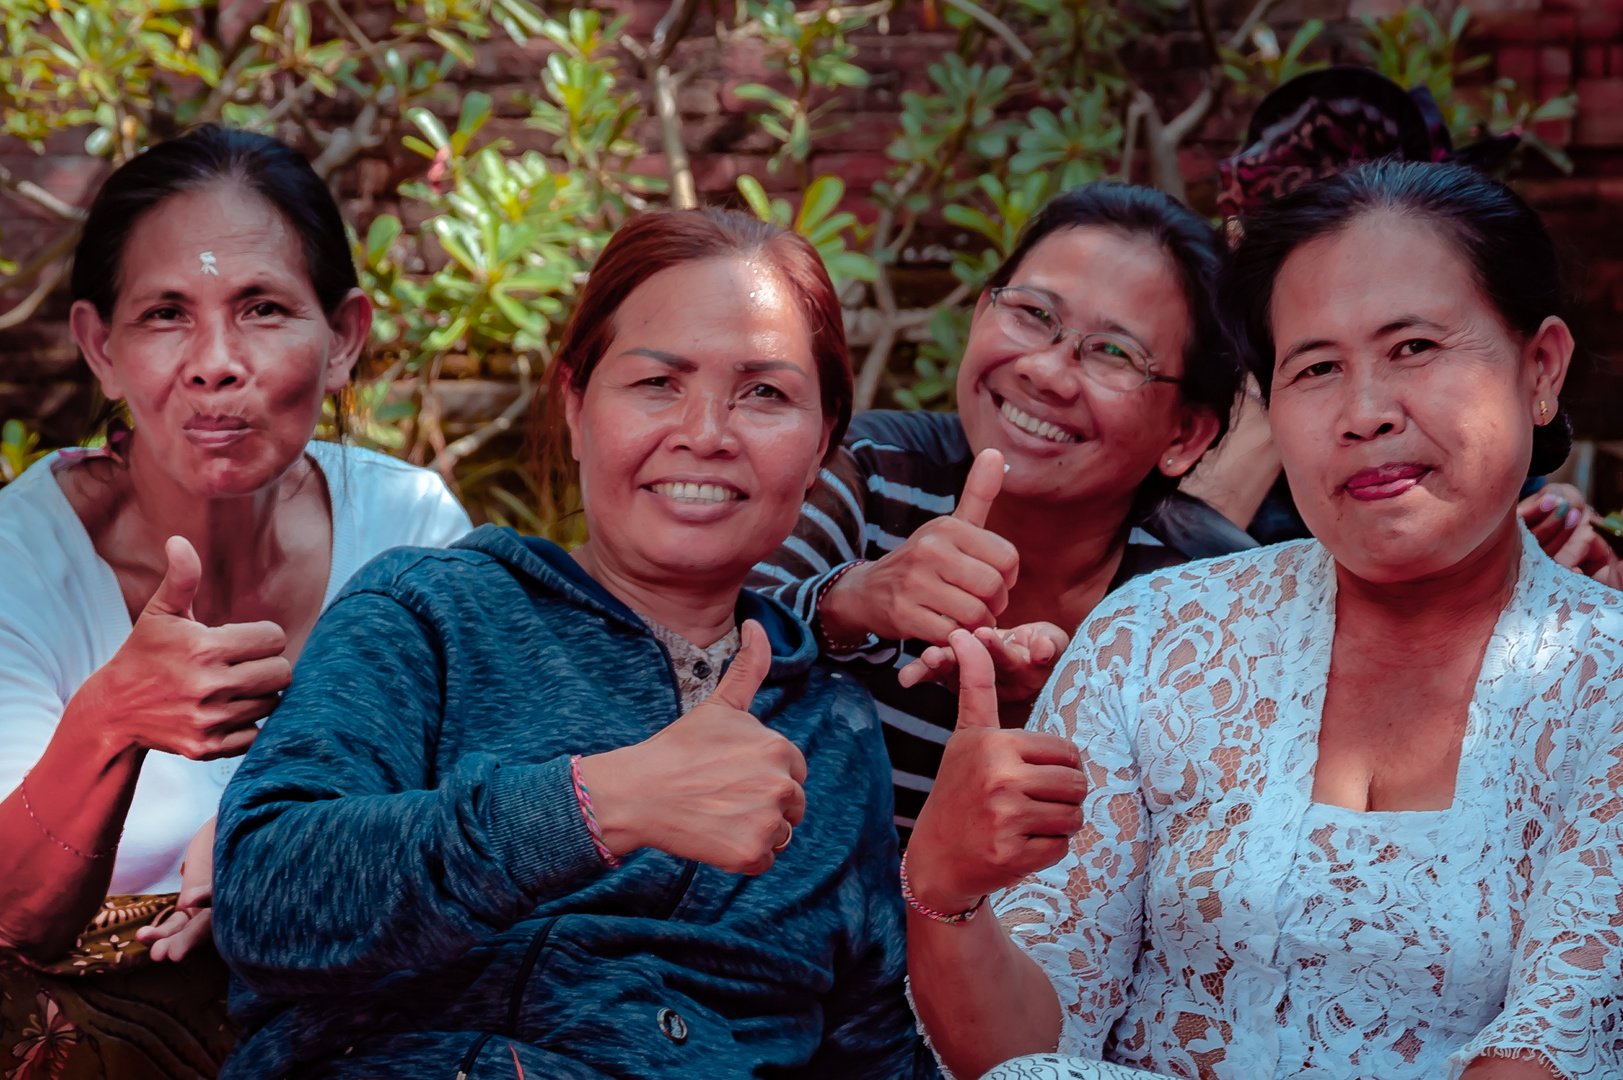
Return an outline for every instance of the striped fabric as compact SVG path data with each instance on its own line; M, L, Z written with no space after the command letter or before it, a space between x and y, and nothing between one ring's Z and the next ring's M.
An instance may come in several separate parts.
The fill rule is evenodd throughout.
M815 615L815 600L824 583L844 565L858 559L876 560L898 547L925 522L953 511L973 458L956 413L868 411L853 418L843 451L821 473L821 481L804 502L795 532L771 558L757 565L747 584L787 605L810 623ZM891 762L895 796L895 820L904 846L938 769L945 744L956 722L956 697L941 686L926 683L906 690L897 683L896 670L919 656L929 643L882 641L872 636L853 651L829 655L861 677L875 698ZM1255 546L1252 539L1204 503L1182 494L1172 496L1134 530L1111 590L1138 574L1166 566Z

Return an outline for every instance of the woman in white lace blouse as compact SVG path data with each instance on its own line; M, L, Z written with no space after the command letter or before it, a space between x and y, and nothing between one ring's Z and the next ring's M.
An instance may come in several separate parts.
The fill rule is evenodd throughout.
M1623 1073L1623 595L1553 564L1516 520L1516 489L1548 438L1574 342L1560 318L1557 256L1536 215L1508 189L1460 167L1379 163L1309 186L1247 220L1229 284L1237 334L1271 400L1271 425L1297 505L1318 540L1266 548L1152 574L1112 595L1078 631L1030 731L998 731L981 689L964 692L959 723L907 854L911 991L939 1056L963 1080L1017 1055L1054 1051L1187 1078L1332 1080L1599 1080ZM964 687L991 681L973 639L955 637ZM991 916L948 922L999 889Z

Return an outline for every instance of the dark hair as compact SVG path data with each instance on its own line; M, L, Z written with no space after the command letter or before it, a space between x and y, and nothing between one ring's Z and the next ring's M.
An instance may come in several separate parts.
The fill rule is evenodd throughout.
M1056 231L1084 227L1101 227L1152 240L1171 256L1177 267L1191 321L1184 351L1184 373L1180 385L1185 401L1208 407L1221 422L1213 446L1227 433L1234 406L1243 386L1243 373L1226 338L1217 303L1218 282L1226 261L1226 247L1208 222L1162 191L1107 180L1078 186L1050 200L1026 225L1015 248L986 283L988 289L1007 285L1034 247ZM1152 469L1141 488L1140 505L1147 510L1177 487L1178 480Z
M121 286L121 262L131 232L139 220L170 197L224 180L240 183L273 204L300 238L309 280L324 311L331 315L358 281L343 221L331 193L303 156L271 136L207 125L153 146L118 168L104 181L89 210L75 254L71 278L71 298L89 300L104 320L110 318Z
M1466 257L1481 288L1511 333L1530 338L1549 316L1561 315L1565 306L1560 262L1554 245L1538 214L1506 185L1462 165L1383 161L1363 164L1343 173L1310 183L1242 217L1243 236L1223 287L1223 302L1244 360L1257 377L1265 398L1270 394L1276 349L1269 317L1274 281L1289 255L1303 245L1343 229L1365 214L1383 210L1403 214L1437 227ZM1532 475L1553 471L1564 461L1571 447L1571 424L1561 408L1554 422L1535 429Z
M615 232L596 261L563 334L554 364L548 393L532 407L530 417L531 456L538 475L545 477L559 496L574 477L564 416L565 392L582 393L616 333L615 314L635 288L660 271L689 262L728 256L763 259L773 267L794 294L811 332L811 350L817 367L823 417L832 420L828 456L836 455L852 413L854 391L841 307L818 251L801 236L738 211L707 207L697 210L655 210L632 219Z

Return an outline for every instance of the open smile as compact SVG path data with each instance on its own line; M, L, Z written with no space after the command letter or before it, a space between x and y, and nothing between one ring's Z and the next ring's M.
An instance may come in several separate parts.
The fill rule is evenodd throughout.
M711 483L672 481L646 485L644 489L680 502L696 504L717 504L747 499L742 492L727 486Z
M1019 429L1042 440L1062 444L1074 444L1082 441L1080 435L1053 423L1039 419L1020 409L1007 400L993 393L993 400L998 406L1000 414L1007 422Z

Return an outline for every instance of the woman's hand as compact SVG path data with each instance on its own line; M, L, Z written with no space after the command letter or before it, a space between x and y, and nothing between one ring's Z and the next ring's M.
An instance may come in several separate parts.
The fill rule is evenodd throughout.
M201 577L200 560L190 543L178 535L167 542L168 570L115 656L86 681L72 700L64 718L90 725L119 752L127 749L156 750L202 760L244 753L257 733L255 723L271 713L291 680L291 664L282 654L287 645L282 628L269 621L208 627L192 619L191 608Z
M1076 745L1067 739L1046 733L999 729L992 657L976 636L960 629L950 636L959 672L959 711L956 729L948 741L936 780L912 834L908 850L909 885L920 904L938 911L955 912L972 909L984 895L1015 883L1062 858L1083 822L1081 804L1088 788Z
M1066 633L1056 625L1045 622L1034 622L1007 629L978 627L973 634L988 650L995 668L998 701L1004 705L1029 703L1042 691L1055 663L1070 642ZM924 681L938 682L956 693L958 686L958 664L952 646L932 646L899 671L898 680L903 687L910 687Z
M1593 526L1599 517L1586 503L1577 488L1564 484L1551 484L1519 503L1518 512L1543 550L1559 564L1583 574L1613 588L1623 588L1623 570L1614 551Z
M741 646L713 694L689 712L643 743L580 759L581 779L592 793L593 808L607 848L618 856L648 846L736 873L761 874L770 868L804 815L806 762L798 747L747 712L771 665L770 645L762 626L750 619L741 628Z
M190 842L181 866L182 887L175 910L160 923L136 929L136 939L149 945L153 960L181 961L200 942L212 939L212 856L216 819L211 817L198 831Z
M919 639L943 646L954 628L994 627L1018 575L1018 553L1013 544L984 527L988 512L1001 487L1005 462L1000 452L989 448L976 457L953 515L929 520L893 551L874 562L854 567L825 592L818 604L817 619L824 636L831 641L853 641L871 633L887 640Z

